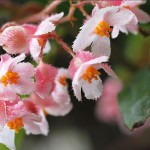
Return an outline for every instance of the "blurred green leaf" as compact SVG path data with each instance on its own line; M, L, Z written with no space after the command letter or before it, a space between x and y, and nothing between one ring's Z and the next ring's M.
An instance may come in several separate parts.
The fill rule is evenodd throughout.
M132 81L129 84L119 95L119 102L120 110L122 114L125 125L130 129L132 129L139 126L143 124L146 119L150 116L150 77L150 70L146 69L148 70L142 70L136 74Z

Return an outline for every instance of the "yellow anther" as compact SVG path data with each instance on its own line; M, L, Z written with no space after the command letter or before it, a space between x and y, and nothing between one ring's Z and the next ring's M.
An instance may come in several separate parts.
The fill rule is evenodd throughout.
M99 22L100 23L96 26L95 30L95 33L101 36L105 36L110 37L110 33L112 32L112 29L111 29L109 24L104 21L103 21Z
M20 78L18 74L19 73L13 72L10 70L8 70L5 75L2 76L0 80L3 84L5 87L9 84L18 84L18 81Z
M83 79L89 81L87 82L92 83L92 79L98 80L98 77L97 76L101 74L101 73L94 68L95 67L89 66L86 70L85 72L82 76Z
M23 118L17 118L12 121L9 121L7 124L7 126L11 129L15 130L17 133L24 125L22 119Z

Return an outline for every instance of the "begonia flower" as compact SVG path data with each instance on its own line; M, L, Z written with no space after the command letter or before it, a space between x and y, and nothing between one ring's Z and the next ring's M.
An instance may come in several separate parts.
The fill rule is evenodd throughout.
M38 25L34 25L26 24L22 25L10 26L5 28L0 35L0 46L2 46L5 51L10 54L15 54L26 53L30 52L33 58L37 61L39 56L41 52L41 49L44 53L48 53L51 48L50 49L50 44L47 40L45 41L41 38L37 38L33 36L36 36L49 33L55 30L56 26L55 27L54 22L57 22L63 15L63 11L62 13L56 14L46 18Z
M39 25L34 35L35 36L39 37L38 36L38 35L47 34L55 30L56 27L53 22L55 22L59 20L63 17L64 13L63 12L55 15L53 15L51 16L42 21ZM30 52L32 56L35 60L37 60L41 52L41 49L44 43L44 48L43 51L43 52L47 53L50 49L50 46L49 41L44 41L42 38L32 38L30 42L30 47L29 45ZM47 42L45 43L43 42Z
M116 1L112 0L108 1L102 1L100 0L99 3L99 7L104 7L116 5L120 7L122 9L127 9L131 11L133 13L134 13L137 18L137 20L141 23L146 23L150 22L150 18L149 14L148 14L141 9L140 10L139 5L141 5L145 3L146 3L146 1L140 0L136 1L122 0ZM126 33L127 35L128 31L134 34L137 34L138 30L138 26L136 22L136 19L133 19L130 23L125 26L119 27L116 26L114 29L114 31L116 31L116 33L114 33L112 37L114 38L118 36L119 32L119 30L122 32Z
M35 73L35 70L33 66L29 63L20 62L23 61L25 59L25 55L23 54L20 55L14 58L13 58L7 54L3 54L5 55L1 55L0 68L0 99L13 101L16 98L17 94L30 94L34 89L34 81L33 77Z
M87 99L96 99L100 97L101 96L103 87L102 82L99 76L101 74L99 70L100 69L104 69L106 73L115 78L116 78L116 76L114 72L112 71L110 67L103 63L106 62L107 62L109 58L108 56L102 56L95 58L92 53L88 52L78 51L76 55L76 57L71 60L69 68L70 74L73 80L72 82L72 86L74 91L74 93L78 100L81 101L81 89L82 89Z
M50 83L54 83L54 86L52 91L50 93L48 89L50 88L46 84L46 79L44 83L43 81L43 85L42 88L44 92L45 90L45 94L41 95L39 95L39 90L33 94L31 94L30 99L32 101L42 110L48 114L56 116L63 116L70 112L71 108L72 110L72 105L70 101L70 97L68 93L68 88L66 80L69 76L68 71L65 69L62 68L57 70L57 73L53 82L51 80ZM51 70L51 66L49 66L49 70ZM47 80L48 83L50 81L48 80ZM39 83L38 86L41 86ZM51 72L52 74L54 73L52 72ZM37 81L40 82L40 81L41 80ZM46 90L44 89L45 87L46 89ZM51 89L51 84L50 87ZM39 87L38 89L40 89ZM46 93L47 91L47 95ZM48 67L47 68L48 70Z
M0 103L1 103L5 104L0 108L4 110L3 114L5 114L3 117L3 121L5 121L5 124L3 123L0 125L4 127L0 130L0 143L2 143L12 150L15 150L15 146L14 141L15 137L15 133L18 133L20 129L24 128L27 133L38 134L42 134L41 128L40 127L38 123L41 122L41 116L39 115L37 110L35 106L32 102L20 101L20 99L18 96L13 102L13 103L8 102L10 101L5 101L1 100Z
M35 89L37 94L41 97L43 98L49 96L54 88L55 84L54 81L55 83L55 79L58 72L58 70L54 67L45 63L41 62L40 62L36 69L35 79L36 79Z
M114 35L116 31L113 29L117 26L118 27L122 26L121 27L125 26L135 18L135 15L130 11L126 9L122 9L122 10L117 6L108 7L100 9L99 9L97 5L93 10L92 16L86 21L85 21L84 25L80 28L81 30L77 36L76 40L74 41L73 48L74 52L76 52L79 50L84 49L92 44L92 48L91 50L94 54L96 56L102 56L100 55L110 56L111 51L110 46L110 35L111 31Z

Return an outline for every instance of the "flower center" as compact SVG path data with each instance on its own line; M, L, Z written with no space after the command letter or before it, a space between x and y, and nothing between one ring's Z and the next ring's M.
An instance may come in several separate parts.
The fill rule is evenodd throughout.
M19 73L13 72L10 70L8 70L5 75L4 74L1 78L1 81L5 87L9 84L7 83L12 84L18 84L18 81L20 78L18 74Z
M89 66L86 70L84 74L82 76L83 79L89 81L87 82L92 83L92 79L95 78L93 79L98 80L98 77L97 76L101 74L101 73L94 68L95 67Z
M37 39L39 46L41 46L42 48L43 43L43 39L39 38Z
M125 8L130 10L132 8L129 6L122 6Z
M67 86L67 83L66 78L67 77L63 76L61 77L60 77L58 81L60 81L58 82L64 86Z
M110 37L110 33L112 32L112 29L111 29L109 24L104 21L103 21L99 22L100 23L96 26L95 30L95 33L101 36L105 36Z
M22 119L23 118L17 118L12 121L9 121L7 124L7 126L11 129L15 130L17 133L24 125Z

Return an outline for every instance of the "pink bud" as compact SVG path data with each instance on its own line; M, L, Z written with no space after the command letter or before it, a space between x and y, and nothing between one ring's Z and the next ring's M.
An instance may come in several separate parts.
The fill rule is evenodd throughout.
M27 50L28 50L28 35L25 29L21 26L11 26L6 28L5 28L3 32L1 33L0 38L0 44L7 53L12 54L16 54L24 52Z

